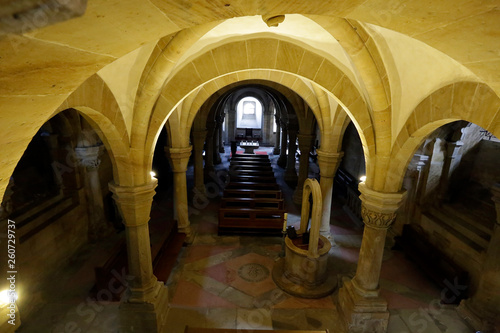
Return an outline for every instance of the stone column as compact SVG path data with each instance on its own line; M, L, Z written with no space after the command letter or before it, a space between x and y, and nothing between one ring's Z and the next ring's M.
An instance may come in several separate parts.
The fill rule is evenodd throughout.
M222 116L222 120L218 123L219 127L219 141L218 146L219 144L219 148L218 152L221 153L225 153L224 145L223 140L223 120L224 118ZM219 157L220 159L220 154Z
M174 185L174 203L176 204L177 218L179 232L184 233L189 237L191 234L191 230L188 211L188 202L186 176L187 166L191 154L192 146L181 148L171 148L165 149L170 160L173 171Z
M500 183L496 183L491 190L493 194L492 200L494 201L496 209L496 221L492 235L487 250L485 254L481 273L477 289L472 297L461 302L458 308L458 311L464 319L468 321L474 329L484 333L497 332L494 327L500 327L500 236Z
M207 133L207 130L193 130L193 143L194 165L194 188L197 193L206 196L206 191L204 183L203 157L203 147Z
M297 186L294 193L293 198L293 202L298 205L301 205L302 201L303 187L305 181L308 177L309 169L309 156L314 140L315 136L311 134L298 134L299 147L301 154L299 161L299 173Z
M276 164L282 168L286 168L287 158L287 145L288 137L287 128L285 124L282 124L281 129L282 129L281 134L281 142L280 155Z
M213 122L207 122L207 134L205 146L205 166L204 170L205 176L206 176L211 173L215 172L214 163L214 147L213 143L214 143L215 123Z
M59 147L58 136L60 135L54 134L49 134L47 135L43 135L42 137L44 141L47 145L49 149L49 152L53 162L53 168L56 183L59 188L63 188L63 179L61 173L61 168L55 166L56 163L58 163L58 153Z
M447 195L450 173L449 175L451 165L454 158L455 158L456 152L463 144L462 142L458 141L445 141L445 156L439 184L438 192L438 196L439 204L448 199Z
M356 273L352 281L345 277L343 281L344 285L339 291L339 300L341 311L348 328L348 332L362 332L385 333L387 328L389 313L387 309L387 302L379 294L379 281L385 242L387 230L393 222L396 216L396 212L404 200L406 193L386 193L370 190L363 181L359 186L362 203L362 215L365 225Z
M320 234L330 239L333 245L335 244L331 234L330 233L330 221L332 197L333 182L336 172L344 154L343 152L334 153L330 152L326 152L320 149L317 149L317 159L320 172L320 184L323 200L323 205L322 222L320 230Z
M415 197L416 202L421 209L425 205L427 184L430 170L434 147L437 140L434 139L427 141L424 147L422 156L421 154L417 169L419 170L419 173L417 187Z
M75 153L79 164L85 167L85 193L87 200L87 208L89 221L88 232L89 241L93 242L108 236L113 232L113 228L108 222L105 216L103 198L99 174L99 167L101 162L100 157L103 148L102 144L97 146L87 147L75 147Z
M228 112L228 142L234 141L236 137L235 135L236 121L236 110L231 110L231 108Z
M273 114L270 110L268 106L263 114L264 119L263 122L263 129L262 134L263 132L262 139L262 145L269 146L267 145L271 146L272 144L273 120L272 122Z
M276 123L276 127L275 140L275 144L273 152L274 155L276 155L280 154L280 145L281 129L280 124L277 118L275 119Z
M120 332L159 332L164 321L168 303L168 294L167 289L153 274L148 222L150 217L151 207L157 181L154 177L150 183L140 186L126 187L110 183L109 187L121 213L125 226L128 260L128 285L129 293L120 306Z
M296 169L296 151L297 143L296 145L297 133L297 129L291 127L288 131L289 138L288 155L287 163L284 177L285 181L290 183L296 185L298 179Z
M219 164L222 162L220 157L219 148L219 138L220 128L220 124L221 123L217 122L213 125L215 126L213 138L213 163L215 164Z

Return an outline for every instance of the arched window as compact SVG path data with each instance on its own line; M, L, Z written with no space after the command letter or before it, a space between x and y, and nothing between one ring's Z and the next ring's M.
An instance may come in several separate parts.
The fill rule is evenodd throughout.
M237 128L245 128L262 129L262 106L261 102L257 99L253 97L244 97L238 102L236 112L237 110Z

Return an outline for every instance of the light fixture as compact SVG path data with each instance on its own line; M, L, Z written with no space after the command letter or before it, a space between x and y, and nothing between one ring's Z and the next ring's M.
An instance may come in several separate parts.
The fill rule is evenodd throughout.
M150 171L151 178L155 178L156 177L156 173L154 171Z
M17 293L8 289L7 289L0 292L0 306L4 306L8 304L12 303L17 300Z
M360 182L365 182L366 180L366 176L364 175L360 177Z

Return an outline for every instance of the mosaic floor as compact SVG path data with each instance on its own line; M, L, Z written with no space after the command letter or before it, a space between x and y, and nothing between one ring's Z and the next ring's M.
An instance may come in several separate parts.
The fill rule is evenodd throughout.
M273 266L281 251L281 237L217 236L217 218L218 198L214 195L209 203L197 206L191 212L190 219L196 233L191 245L182 248L173 271L168 280L170 304L165 332L172 333L183 333L186 326L220 328L328 330L333 333L344 333L335 303L336 293L323 299L309 300L290 296L277 288L271 277ZM102 247L90 245L83 249L58 276L57 284L51 282L44 292L50 295L46 304L29 318L22 318L23 324L17 332L52 333L70 332L103 333L118 332L119 312L119 302L96 302L88 298L88 292L93 283L93 262L99 260ZM474 332L461 321L452 306L439 305L440 291L409 261L400 252L386 251L381 273L381 295L387 299L390 313L389 333L466 333ZM363 230L354 224L338 205L333 205L331 217L331 230L336 244L329 253L329 264L338 276L344 275L352 276L355 272ZM292 190L280 180L282 169L277 168L278 180L284 191L289 225L299 226L299 209L291 203ZM317 175L318 171L312 165L310 177ZM218 182L213 179L211 187L216 189ZM222 159L227 164L228 148L227 153ZM271 159L278 158L270 154Z
M331 332L344 332L335 303L336 292L330 296L315 300L293 297L280 290L271 278L272 269L281 252L281 237L217 236L217 198L202 211L192 214L190 218L196 230L196 235L191 245L183 249L176 268L168 282L170 293L170 308L167 321L168 332L183 332L186 325L197 327L245 329L287 329L314 330L327 329ZM440 292L401 252L386 250L381 275L381 295L387 299L391 315L388 333L415 333L419 332L452 333L473 332L458 316L453 307L439 304ZM338 275L354 276L363 230L354 224L339 206L334 205L331 218L331 230L337 245L331 249L329 263ZM289 219L289 225L299 226L299 211L291 202L292 191L285 183L280 183L284 191ZM282 173L282 169L276 168L276 173Z

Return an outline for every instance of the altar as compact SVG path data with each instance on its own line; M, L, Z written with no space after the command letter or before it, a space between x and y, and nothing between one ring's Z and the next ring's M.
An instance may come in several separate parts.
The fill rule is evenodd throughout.
M259 148L259 144L258 141L241 141L239 145L244 151L245 154L254 154L254 150Z

